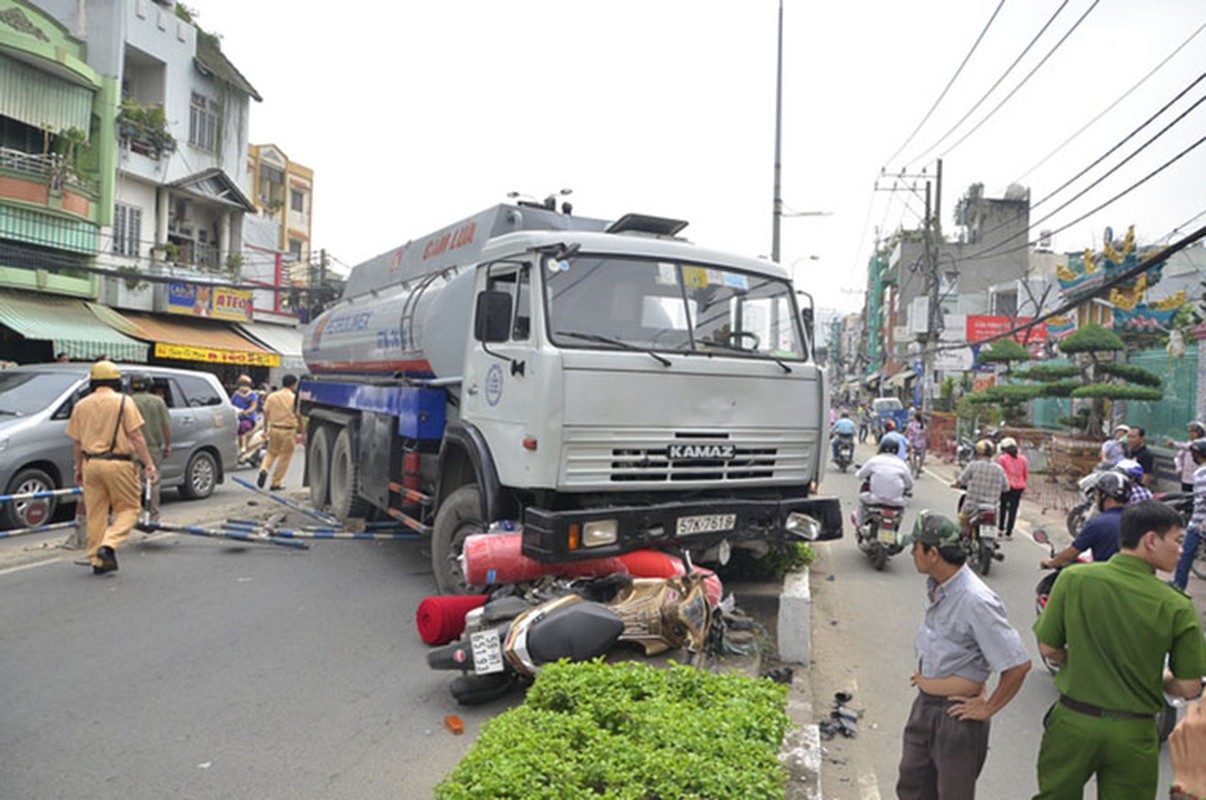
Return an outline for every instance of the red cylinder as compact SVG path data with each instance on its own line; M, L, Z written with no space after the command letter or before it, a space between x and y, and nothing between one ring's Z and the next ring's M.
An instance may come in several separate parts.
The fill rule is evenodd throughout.
M456 639L463 633L465 626L465 618L468 612L483 605L489 597L484 594L457 596L446 595L426 597L419 605L416 615L416 623L421 637L425 643L435 645L446 644Z

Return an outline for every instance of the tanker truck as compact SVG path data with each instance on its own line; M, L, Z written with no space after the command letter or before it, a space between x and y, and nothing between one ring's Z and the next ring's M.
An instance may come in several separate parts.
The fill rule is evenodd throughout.
M732 547L763 547L784 537L840 538L843 524L838 499L816 496L827 458L827 394L821 369L811 361L811 308L801 310L787 272L777 263L702 249L679 236L686 222L632 213L613 222L579 217L548 204L501 204L367 261L351 270L342 300L314 319L304 334L304 355L309 372L299 384L300 409L307 420L304 478L313 504L343 518L390 517L429 537L433 572L442 593L469 591L459 559L465 537L503 526L522 532L522 554L549 564L609 556L645 547L686 552L704 560L724 560Z

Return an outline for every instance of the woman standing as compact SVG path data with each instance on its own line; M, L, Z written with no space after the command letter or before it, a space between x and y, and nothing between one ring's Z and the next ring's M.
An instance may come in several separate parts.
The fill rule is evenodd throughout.
M998 462L1005 471L1009 484L1009 489L1001 495L1000 523L1003 535L1008 538L1012 536L1014 526L1021 497L1027 487L1028 471L1028 459L1019 453L1016 440L1011 437L1006 437L1000 441Z
M237 387L231 398L233 404L239 409L238 416L238 445L240 453L246 450L251 432L255 426L257 417L259 396L252 388L252 379L246 375L240 375L237 381Z

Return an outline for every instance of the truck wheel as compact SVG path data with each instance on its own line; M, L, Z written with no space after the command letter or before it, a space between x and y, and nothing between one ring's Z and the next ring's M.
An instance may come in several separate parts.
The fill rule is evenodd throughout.
M5 529L31 527L31 521L28 515L34 506L39 506L38 513L37 525L50 522L57 506L57 498L44 498L46 499L10 502L0 506L0 522ZM8 484L7 494L24 494L54 490L58 488L51 477L44 471L34 468L27 468L19 472Z
M318 510L326 509L329 497L331 444L332 430L329 425L315 425L307 439L306 465L311 504Z
M432 536L432 566L435 579L441 594L464 594L477 593L481 587L469 587L459 560L466 538L471 535L485 532L486 524L482 517L480 495L477 485L468 484L453 491L440 506L435 518Z
M355 460L351 443L351 431L344 427L337 436L331 453L329 490L331 513L343 520L354 517L364 517L372 506L357 494L359 482L359 466Z

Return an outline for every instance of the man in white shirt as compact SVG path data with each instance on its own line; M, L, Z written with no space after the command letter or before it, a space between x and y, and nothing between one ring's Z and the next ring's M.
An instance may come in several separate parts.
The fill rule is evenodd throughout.
M906 493L912 490L914 483L908 464L898 456L896 443L890 440L884 440L880 445L878 454L867 461L856 473L856 477L861 483L866 482L868 491L863 491L860 495L857 523L861 525L864 520L864 508L869 505L889 505L903 508L906 504Z

